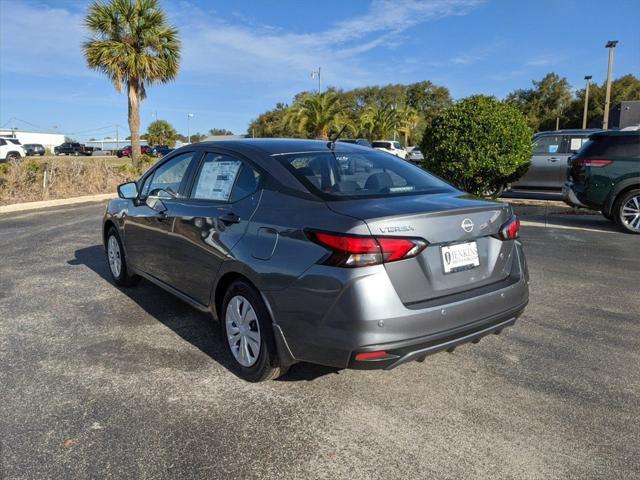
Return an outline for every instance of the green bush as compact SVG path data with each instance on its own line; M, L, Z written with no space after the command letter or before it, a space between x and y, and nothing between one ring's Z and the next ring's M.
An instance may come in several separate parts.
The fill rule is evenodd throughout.
M525 173L529 165L532 149L532 132L528 125L525 117L514 107L493 97L481 96L471 96L442 111L425 131L421 145L425 158L425 167L463 190L476 195L495 195L508 183L517 179Z

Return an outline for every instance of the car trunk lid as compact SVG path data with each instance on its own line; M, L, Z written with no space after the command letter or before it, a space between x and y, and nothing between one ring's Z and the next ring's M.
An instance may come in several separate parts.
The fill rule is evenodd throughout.
M437 194L328 202L329 209L364 221L374 236L414 237L426 240L429 245L416 257L385 264L385 268L401 300L409 306L451 295L505 280L510 274L513 257L513 242L500 240L499 236L500 228L508 221L512 214L510 206L498 202L478 200L466 194ZM451 255L458 257L460 264L451 265ZM474 262L475 251L477 251L477 262ZM448 264L443 257L448 254Z

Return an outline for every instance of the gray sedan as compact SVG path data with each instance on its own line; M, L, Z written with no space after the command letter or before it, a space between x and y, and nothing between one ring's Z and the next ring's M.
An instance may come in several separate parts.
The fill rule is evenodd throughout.
M109 268L116 284L129 288L143 277L219 320L235 372L249 382L278 377L293 363L303 361L341 368L389 369L491 334L513 324L528 303L528 272L518 233L520 224L508 205L475 199L405 161L363 146L317 141L276 139L250 139L192 144L176 150L157 163L137 181L119 186L119 198L108 203L102 227Z

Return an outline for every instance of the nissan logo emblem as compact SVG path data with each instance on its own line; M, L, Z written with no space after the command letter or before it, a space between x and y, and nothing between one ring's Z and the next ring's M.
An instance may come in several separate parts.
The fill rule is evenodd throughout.
M472 231L474 227L474 225L471 219L467 218L466 218L462 221L461 225L462 229L466 232L468 233Z

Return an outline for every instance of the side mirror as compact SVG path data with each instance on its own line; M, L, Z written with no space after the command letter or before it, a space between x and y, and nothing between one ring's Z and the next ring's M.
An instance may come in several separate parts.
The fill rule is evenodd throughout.
M119 197L125 199L136 199L138 196L138 191L137 186L135 182L127 182L129 183L124 183L118 186L117 189Z

